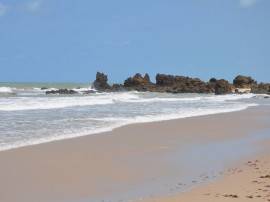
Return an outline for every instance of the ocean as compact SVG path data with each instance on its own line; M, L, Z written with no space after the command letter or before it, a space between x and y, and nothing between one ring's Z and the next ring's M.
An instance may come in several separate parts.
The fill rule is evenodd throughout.
M138 123L158 121L183 118L211 114L222 113L243 110L255 105L269 104L269 99L263 99L266 95L242 94L244 95L235 94L218 96L210 94L178 94L138 92L100 93L82 94L87 90L94 90L89 83L0 83L0 150L4 150L53 141L58 140L94 134L112 130L115 128L134 123ZM79 94L71 95L49 95L45 94L46 91L60 89L65 88L75 90ZM43 87L49 88L44 90Z

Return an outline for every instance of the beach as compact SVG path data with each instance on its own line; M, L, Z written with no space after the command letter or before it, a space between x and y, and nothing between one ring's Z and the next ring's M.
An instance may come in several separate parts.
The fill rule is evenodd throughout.
M212 202L270 202L270 62L269 58L270 46L270 0L175 0L163 1L159 0L113 1L104 0L92 1L14 0L0 0L0 157L0 202L183 202L203 201Z
M270 152L266 152L259 155L259 154L253 157L246 158L245 161L238 162L237 166L233 166L225 171L221 179L213 183L197 188L194 190L179 194L175 194L167 196L154 197L147 199L138 200L138 201L151 202L167 202L190 201L196 201L219 202L230 202L235 201L239 202L254 201L270 201L270 178L269 174L270 166L269 167L270 159ZM268 146L269 148L269 141Z
M156 122L132 124L115 129L111 131L97 134L18 148L0 152L0 201L12 202L21 201L115 201L134 201L142 199L146 201L177 201L181 199L188 201L196 201L202 197L207 201L222 201L227 200L243 201L250 200L246 197L252 195L254 201L267 201L269 197L269 154L269 126L270 106L256 106L241 111ZM263 182L261 185L252 181ZM165 197L161 195L171 195Z

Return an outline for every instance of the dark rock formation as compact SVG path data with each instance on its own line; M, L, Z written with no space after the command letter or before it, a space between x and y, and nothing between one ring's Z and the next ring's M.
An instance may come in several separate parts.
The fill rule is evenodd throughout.
M252 87L250 86L257 83L257 82L249 76L245 76L239 75L238 76L237 75L233 81L234 86L238 88Z
M154 84L150 82L150 78L148 74L147 75L146 73L144 77L140 76L142 75L138 73L131 77L130 77L124 81L124 88L128 90L146 91L152 91L155 87L155 85Z
M218 80L215 78L211 78L209 81L209 83L216 83Z
M221 79L220 81L219 79L216 83L215 88L215 94L218 95L227 94L231 94L232 92L232 87L227 80Z
M270 94L270 84L268 83L259 83L261 84L253 85L251 88L251 93L258 94Z
M60 89L58 90L46 91L46 94L76 94L79 93L73 90L65 89L64 89Z
M46 90L50 88L47 87L41 87L41 90Z
M182 79L183 80L186 78L184 77L169 75L161 74L157 74L156 77L156 85L158 86L165 87L169 87L175 85L176 81L178 83L180 83Z
M204 82L197 78L192 78L181 76L177 76L161 74L157 74L156 79L156 83L158 92L180 93L209 93L211 92L208 87L207 83Z
M86 90L88 91L83 91L83 94L89 94L96 93L96 91L92 90Z
M99 91L106 91L111 89L111 87L107 82L108 80L107 75L103 74L104 73L97 72L96 75L96 79L93 83L94 88Z
M233 80L233 84L231 84L226 80L222 79L218 80L215 78L211 78L209 82L205 82L197 78L191 78L183 76L178 76L162 74L156 74L156 84L152 83L148 74L143 77L138 73L133 76L128 78L124 81L124 85L120 84L114 84L111 86L107 83L108 79L107 75L97 72L96 79L93 84L96 90L100 92L114 92L129 91L133 90L145 92L145 91L166 93L214 93L217 95L227 94L231 94L235 89L235 93L247 93L250 91L243 92L241 88L251 88L251 93L262 94L270 94L270 84L265 84L263 83L259 84L253 79L249 76L245 76L239 75ZM55 91L48 91L48 93L71 94L75 92L66 92L66 93ZM86 94L96 92L92 91L90 92L85 92Z
M124 85L120 84L113 84L112 89L113 92L118 92L125 91L125 89Z

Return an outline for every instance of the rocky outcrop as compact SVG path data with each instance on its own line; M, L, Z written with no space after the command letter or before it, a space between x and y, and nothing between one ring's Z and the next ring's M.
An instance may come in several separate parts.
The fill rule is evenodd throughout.
M100 91L104 91L111 90L111 86L107 83L108 80L107 75L103 74L104 73L97 72L96 75L96 79L93 83L93 87L97 90Z
M60 90L54 90L44 92L47 94L75 94L79 93L73 90L65 89L58 89Z
M268 83L259 83L261 84L253 85L251 88L251 93L258 94L270 94L270 84Z
M231 94L232 92L232 85L230 84L229 83L227 80L223 79L219 80L218 80L215 85L215 93L216 95Z
M110 89L114 92L120 92L125 91L125 88L123 84L113 84L112 89Z
M215 78L211 78L209 81L209 83L216 83L218 80Z
M82 92L84 93L82 94L92 94L97 92L93 90L87 90Z
M150 76L146 73L144 77L138 73L133 76L126 79L123 84L113 84L111 87L108 83L108 76L97 71L96 75L96 79L93 83L94 88L99 92L116 92L129 91L133 90L138 91L145 92L145 91L166 93L213 93L217 95L230 94L234 92L242 94L243 93L249 93L251 88L251 93L260 94L270 94L270 84L266 84L262 83L258 84L254 79L249 76L245 76L239 75L233 80L233 84L230 84L227 80L223 79L219 80L215 78L211 78L209 82L205 82L197 78L193 78L182 76L178 76L162 74L156 74L156 82L155 84L150 81ZM66 94L71 94L77 92L66 92L48 91L47 94L53 93ZM91 91L85 93L92 93L95 91Z
M142 75L138 73L131 77L130 77L124 81L124 88L128 90L145 91L151 91L156 88L154 84L150 82L150 78L148 74L144 74L146 75L144 77L140 76Z
M253 84L257 84L257 82L249 76L238 75L238 77L237 75L233 81L234 86L237 88L248 88L252 86Z
M180 93L210 93L207 83L204 82L197 78L192 78L181 76L177 76L161 74L157 74L156 79L156 84L158 92Z

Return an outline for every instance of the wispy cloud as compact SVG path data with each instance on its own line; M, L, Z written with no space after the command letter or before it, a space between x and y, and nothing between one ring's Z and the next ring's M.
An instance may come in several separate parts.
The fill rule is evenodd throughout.
M251 7L257 4L260 0L239 0L239 5L242 7Z
M9 6L7 6L2 3L0 3L0 17L2 17L6 15L9 9Z
M29 1L26 5L26 9L31 12L35 12L39 10L40 10L40 9L42 5L42 1L40 0L37 0L33 1Z

